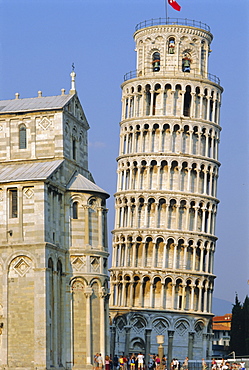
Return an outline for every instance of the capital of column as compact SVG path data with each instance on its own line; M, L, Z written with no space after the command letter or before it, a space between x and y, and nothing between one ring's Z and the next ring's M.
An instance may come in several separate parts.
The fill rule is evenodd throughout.
M86 298L90 298L91 294L92 296L93 290L91 287L87 286L88 287L85 287L84 293Z
M173 338L174 336L174 330L168 330L168 336L169 338Z
M106 297L108 294L107 289L105 287L101 287L100 291L99 292L99 298L106 298Z

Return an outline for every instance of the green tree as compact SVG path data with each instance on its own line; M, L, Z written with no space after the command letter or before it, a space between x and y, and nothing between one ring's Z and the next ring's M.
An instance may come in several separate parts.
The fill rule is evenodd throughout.
M243 318L244 324L243 322L244 336L244 343L245 341L244 355L249 355L249 299L247 295L243 304Z
M233 305L232 314L231 328L230 345L230 351L234 351L236 355L244 355L245 346L244 333L243 316L243 311L242 306L238 298L238 297L237 293L235 299L235 304Z

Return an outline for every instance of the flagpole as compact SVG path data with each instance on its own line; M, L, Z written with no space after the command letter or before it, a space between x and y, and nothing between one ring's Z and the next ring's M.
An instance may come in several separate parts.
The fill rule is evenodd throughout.
M166 21L166 25L168 22L168 11L167 0L165 0L165 7Z

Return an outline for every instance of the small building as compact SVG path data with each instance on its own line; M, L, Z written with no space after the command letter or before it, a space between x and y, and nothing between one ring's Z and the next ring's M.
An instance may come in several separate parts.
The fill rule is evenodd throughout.
M213 319L213 355L218 357L222 357L227 355L229 354L230 336L231 326L232 314L230 313L231 314L226 314L223 316L215 316Z

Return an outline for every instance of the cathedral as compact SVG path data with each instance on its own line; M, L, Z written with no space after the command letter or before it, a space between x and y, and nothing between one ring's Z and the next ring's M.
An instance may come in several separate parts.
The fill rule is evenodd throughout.
M191 360L209 359L212 353L212 296L214 285L213 263L216 242L215 227L218 201L216 193L219 168L218 151L220 132L219 121L222 89L219 79L208 72L208 62L211 42L213 37L208 26L200 22L176 19L172 20L159 18L137 24L134 36L137 59L136 70L126 74L122 86L122 114L120 126L120 148L117 169L118 177L115 198L115 224L113 232L113 243L112 266L110 272L110 287L111 345L112 353L126 354L142 352L149 362L149 354L158 353L159 344L168 359L177 358L182 362L186 356Z
M59 96L43 97L39 90L37 97L21 99L17 93L14 100L0 100L0 236L0 369L92 369L93 354L97 352L109 353L108 323L108 276L107 215L106 200L110 195L96 184L88 168L88 150L87 133L89 126L75 89L75 71L71 75L71 89L68 95L63 88Z

